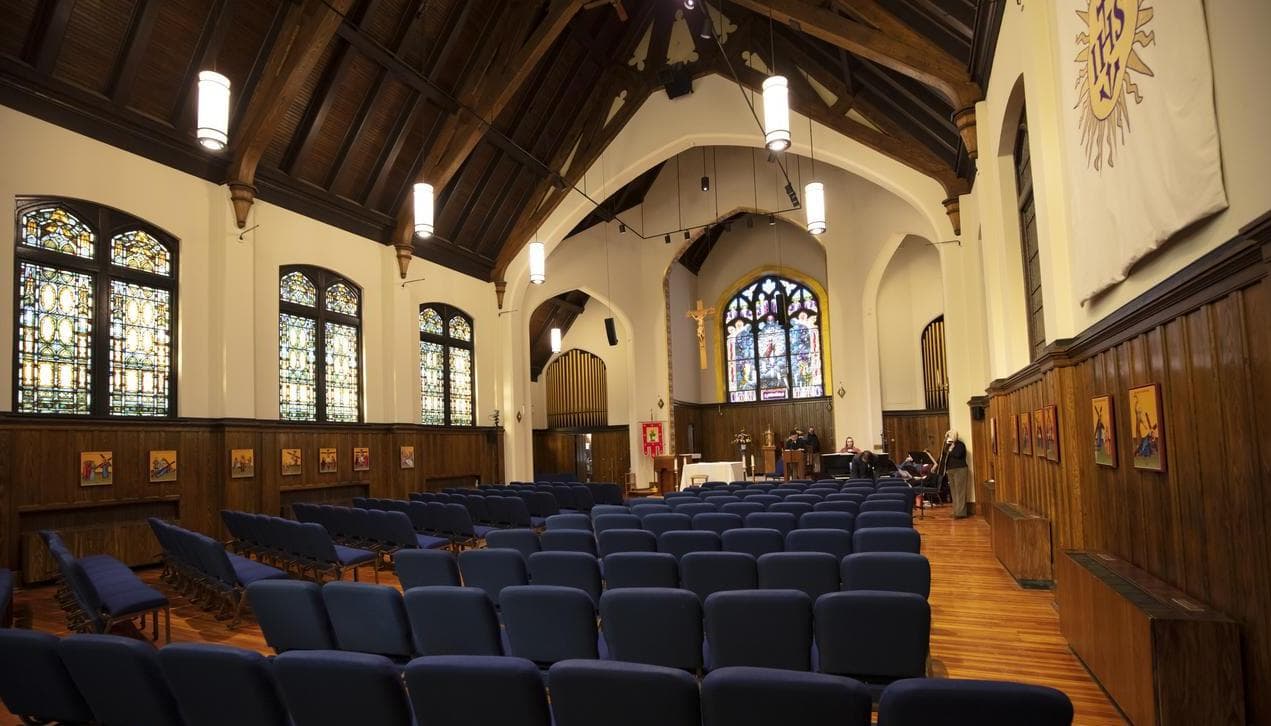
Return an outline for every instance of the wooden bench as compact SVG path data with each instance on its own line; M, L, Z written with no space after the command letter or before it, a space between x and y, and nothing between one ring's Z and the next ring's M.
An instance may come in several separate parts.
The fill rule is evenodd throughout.
M1057 599L1061 630L1073 650L1130 721L1137 725L1245 724L1239 624L1122 559L1108 554L1070 551L1057 558Z
M991 537L995 556L1022 587L1039 588L1048 588L1053 585L1052 548L1049 520L1014 504L995 501L989 515L991 520Z

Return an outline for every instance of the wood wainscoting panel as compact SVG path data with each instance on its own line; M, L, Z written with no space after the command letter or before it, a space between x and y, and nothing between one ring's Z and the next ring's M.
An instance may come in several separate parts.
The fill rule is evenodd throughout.
M625 485L627 474L632 470L630 454L630 429L626 426L610 427L602 431L592 432L592 480L599 482L611 482Z
M681 423L694 422L699 451L693 452L677 448L676 453L701 453L703 461L737 461L739 456L738 448L732 443L734 435L744 430L752 436L753 442L747 454L754 454L757 468L762 468L761 453L764 431L773 431L774 442L778 447L792 429L816 429L823 453L837 450L842 444L833 427L832 398L825 397L790 401L720 404L674 403L672 415L676 425L675 438L677 445L686 444L686 432L680 430ZM863 448L865 442L857 442Z
M577 473L577 463L576 434L569 432L546 430L534 430L533 435L533 472L536 480L544 476L567 473Z
M902 462L910 451L926 450L930 452L933 458L939 458L946 433L950 429L948 411L921 411L883 411L882 416L884 446L898 465ZM960 432L970 446L972 432ZM857 446L863 449L871 447L866 442L857 441Z
M989 387L989 413L998 419L1000 446L990 465L996 470L996 499L1019 505L1051 520L1053 551L1098 550L1119 557L1240 623L1247 721L1253 723L1271 722L1271 565L1271 527L1267 527L1263 491L1271 476L1271 338L1265 333L1271 316L1271 217L1265 217L1238 238L1219 247L1074 339L1052 343L1039 361ZM1129 389L1149 384L1160 385L1164 472L1135 468L1133 454L1137 413L1130 408ZM1052 404L1058 408L1059 462L1011 451L1010 420ZM1091 400L1098 396L1112 396L1116 448L1115 467L1094 463ZM975 449L988 448L987 438L977 429ZM1065 571L1056 571L1056 587L1063 591Z

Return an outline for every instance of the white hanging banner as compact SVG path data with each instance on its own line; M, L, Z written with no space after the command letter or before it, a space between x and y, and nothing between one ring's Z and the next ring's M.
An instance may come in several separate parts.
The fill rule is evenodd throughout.
M1126 278L1134 263L1166 243L1179 229L1228 207L1221 171L1209 44L1202 0L1053 0L1057 19L1064 154L1069 191L1074 281L1082 304Z

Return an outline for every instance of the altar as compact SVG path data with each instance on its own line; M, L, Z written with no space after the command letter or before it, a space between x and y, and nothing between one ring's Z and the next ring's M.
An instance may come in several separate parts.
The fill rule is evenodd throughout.
M681 490L691 485L696 477L698 485L704 481L718 481L729 482L745 480L745 468L742 461L727 461L725 462L704 462L685 465L681 470L679 487Z

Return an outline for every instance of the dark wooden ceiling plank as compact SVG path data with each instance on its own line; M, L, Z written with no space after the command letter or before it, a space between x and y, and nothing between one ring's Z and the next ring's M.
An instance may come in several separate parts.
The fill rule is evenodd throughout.
M233 107L230 126L231 130L239 128L256 90L269 63L270 55L287 25L289 11L294 6L289 2L280 2L277 6L264 40L258 49L242 88L239 92L230 94ZM197 109L196 103L193 109Z
M449 112L454 112L457 107L455 99L435 84L426 76L410 66L397 55L377 42L350 23L346 22L337 27L336 34L368 58L386 68L402 82L424 96L435 105Z
M973 36L973 30L971 26L931 0L899 0L904 4L927 16L932 23L940 27L952 38L969 47Z
M394 140L391 144L384 146L372 167L372 171L361 198L362 203L368 206L373 206L375 200L379 198L383 192L389 176L404 148L410 128L417 122L420 114L425 106L425 101L421 95L415 95L409 103L405 104L394 126L394 130L389 136Z
M146 50L149 46L160 2L156 0L138 0L126 37L121 47L125 49L122 57L116 65L109 86L108 94L116 105L125 107L129 104L131 95L135 87L137 71Z
M373 109L379 102L390 75L387 68L377 65L375 76L371 88L364 98L353 120L342 138L333 162L324 183L327 188L332 188L337 180L346 173L349 160L349 154L355 143L368 129L368 123ZM420 18L418 12L423 0L412 0L406 7L403 19L393 39L392 53L399 56L412 29ZM470 3L460 3L465 8L470 7ZM458 33L450 33L448 39L458 35Z
M846 105L850 108L852 92L845 84L835 68L826 65L821 58L806 52L802 46L791 39L787 33L781 33L776 40L777 55L794 61L795 65L807 73L820 84L836 96L836 105L846 97L848 101Z
M40 75L50 76L59 55L76 0L44 0L36 20L32 25L22 54L24 59L33 66Z
M655 74L665 66L678 3L672 2L663 2L659 6L654 16L650 39L646 56L644 73L649 74Z
M984 97L982 91L970 78L964 64L932 42L917 34L884 9L874 0L848 0L852 10L866 13L875 27L851 21L835 12L797 0L734 0L734 3L761 15L766 15L795 29L845 49L857 56L871 60L915 79L936 89L956 109L966 109Z
M931 102L918 96L909 88L883 69L867 61L861 61L861 67L866 70L868 76L886 87L890 92L879 89L883 94L889 96L893 93L910 102L926 116L928 125L934 125L952 134L957 135L957 129L949 115L942 113L934 107ZM876 82L870 84L877 88Z
M211 67L215 58L219 55L219 50L229 28L226 15L230 0L214 0L207 15L190 61L183 74L176 101L170 110L168 117L173 126L180 129L193 127L197 108L197 100L195 92L198 71Z
M354 0L303 0L289 8L283 33L271 49L259 86L251 96L238 131L228 178L237 223L240 228L245 226L254 194L254 181L258 164L284 115L329 45L342 23L342 15L348 12Z

